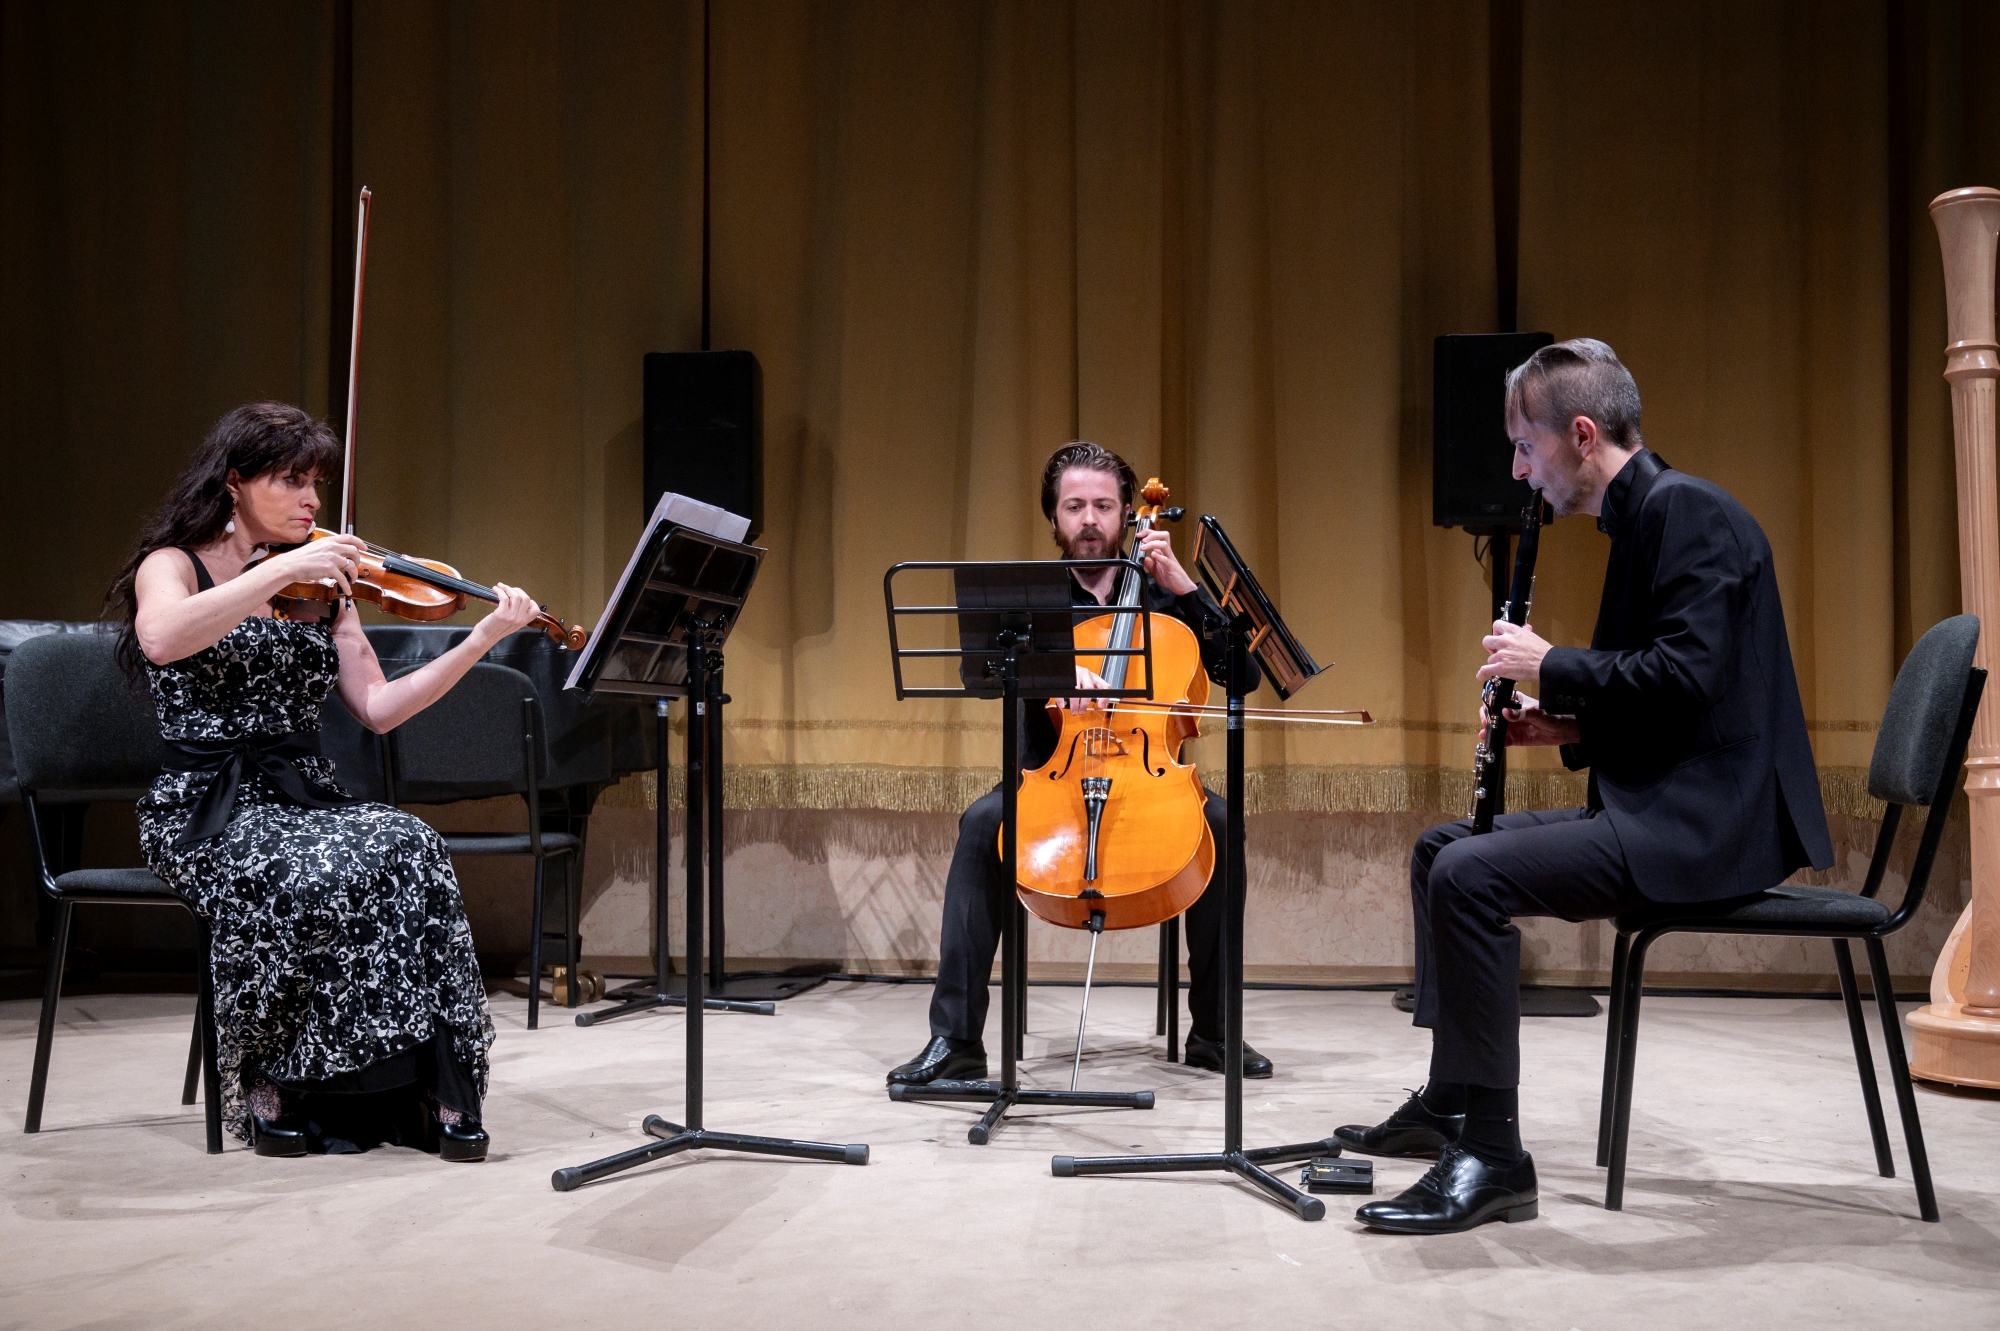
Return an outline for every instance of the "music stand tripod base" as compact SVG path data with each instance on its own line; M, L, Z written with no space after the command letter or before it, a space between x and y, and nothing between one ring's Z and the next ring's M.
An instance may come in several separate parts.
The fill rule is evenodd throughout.
M1079 1158L1059 1155L1052 1158L1051 1171L1056 1178L1129 1173L1190 1172L1230 1172L1246 1180L1289 1207L1301 1220L1316 1221L1325 1217L1325 1203L1278 1178L1259 1166L1339 1154L1340 1146L1333 1138L1317 1142L1200 1154Z
M559 1192L567 1192L607 1176L693 1149L723 1149L746 1153L775 1155L865 1166L870 1156L867 1144L832 1144L691 1129L668 1121L657 1115L649 1115L641 1125L644 1133L659 1140L589 1164L558 1169L552 1173L552 1187Z
M589 1027L645 1012L668 1008L686 1007L685 986L671 980L663 993L651 981L642 981L607 996L620 1000L615 1007L577 1013L574 1023L581 1027ZM706 1011L722 1011L771 1016L777 1013L774 1002L710 997L704 996L703 1006Z
M891 1102L923 1102L990 1101L988 1109L968 1131L969 1144L987 1145L1001 1120L1011 1107L1045 1105L1150 1110L1156 1101L1152 1091L1124 1092L1055 1091L1016 1087L1009 1088L997 1081L937 1081L923 1085L898 1085L888 1088Z

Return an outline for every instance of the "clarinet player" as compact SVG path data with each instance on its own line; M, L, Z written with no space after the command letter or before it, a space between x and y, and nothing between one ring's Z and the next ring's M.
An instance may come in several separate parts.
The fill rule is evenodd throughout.
M1403 1194L1359 1208L1360 1223L1396 1233L1444 1233L1537 1215L1537 1181L1519 1125L1519 917L1601 920L1656 903L1704 903L1759 894L1803 866L1830 867L1832 852L1782 613L1769 542L1747 510L1719 486L1671 469L1644 445L1635 380L1604 342L1583 338L1543 348L1508 376L1505 403L1515 478L1524 479L1561 515L1587 513L1612 540L1598 618L1589 649L1550 645L1527 625L1493 624L1477 680L1515 680L1518 708L1508 711L1509 745L1559 745L1565 767L1590 772L1586 807L1500 815L1491 834L1474 837L1469 819L1429 829L1411 854L1417 1025L1432 1032L1428 1082L1381 1124L1337 1129L1346 1149L1380 1156L1437 1158L1431 1169Z

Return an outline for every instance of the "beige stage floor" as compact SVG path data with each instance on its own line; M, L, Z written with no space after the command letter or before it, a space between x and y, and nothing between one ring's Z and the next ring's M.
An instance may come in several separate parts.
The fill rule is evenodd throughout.
M521 999L497 997L491 1162L454 1167L406 1150L287 1161L202 1153L199 1110L177 1106L190 999L85 997L65 1004L43 1133L21 1135L35 1006L0 1003L1 1327L558 1325L867 1328L931 1325L1531 1327L1990 1325L2000 1304L2000 1100L1920 1091L1944 1221L1920 1224L1908 1180L1876 1177L1839 1005L1821 1001L1651 999L1645 1010L1627 1210L1607 1214L1592 1150L1603 1020L1529 1020L1524 1115L1543 1183L1541 1220L1419 1240L1360 1231L1344 1198L1313 1225L1218 1177L1054 1179L1052 1153L1209 1149L1220 1137L1220 1079L1166 1064L1152 1038L1150 990L1099 991L1088 1085L1157 1089L1154 1112L1053 1111L1013 1119L987 1148L966 1145L967 1109L887 1103L881 1074L921 1044L927 988L836 984L781 1006L778 1017L710 1016L708 1125L734 1131L871 1143L867 1168L716 1155L683 1157L564 1196L549 1190L549 1171L633 1144L641 1115L681 1109L683 1017L668 1014L586 1031L562 1018L530 1034ZM1252 1145L1308 1139L1385 1112L1422 1076L1424 1043L1382 994L1252 993L1247 1001L1250 1036L1280 1063L1276 1080L1250 1084L1245 1116ZM1036 989L1031 999L1030 1080L1060 1085L1076 989ZM1382 1192L1407 1184L1423 1164L1382 1162Z

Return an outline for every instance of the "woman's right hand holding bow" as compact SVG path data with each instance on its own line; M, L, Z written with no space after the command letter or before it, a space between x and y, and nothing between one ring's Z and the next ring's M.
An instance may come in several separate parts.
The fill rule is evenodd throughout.
M256 567L258 571L275 582L274 589L295 583L331 580L344 597L352 595L352 579L367 551L367 546L361 538L351 535L333 535L310 541L261 561Z

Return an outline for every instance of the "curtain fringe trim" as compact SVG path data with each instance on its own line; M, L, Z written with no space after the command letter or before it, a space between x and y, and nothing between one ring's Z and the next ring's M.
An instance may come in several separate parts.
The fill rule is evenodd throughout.
M956 815L995 785L993 769L826 764L735 766L725 772L725 801L733 810L868 810ZM1246 800L1250 813L1394 813L1466 815L1471 799L1471 771L1456 767L1381 764L1367 765L1258 767L1246 772ZM1530 769L1507 774L1507 801L1510 808L1561 808L1585 803L1587 783L1584 773ZM1867 794L1865 767L1821 767L1818 774L1827 815L1875 820L1881 818L1885 805ZM604 793L600 803L607 807L654 808L656 777L651 772L631 775ZM669 809L685 808L684 773L678 766L669 772Z

